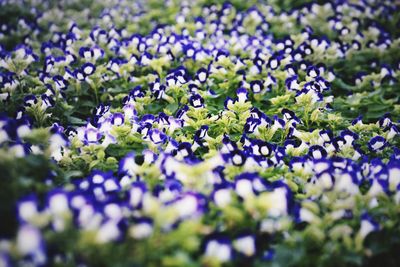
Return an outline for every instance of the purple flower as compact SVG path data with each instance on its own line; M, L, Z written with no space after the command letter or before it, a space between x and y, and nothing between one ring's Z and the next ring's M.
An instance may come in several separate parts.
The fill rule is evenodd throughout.
M377 152L381 151L387 146L386 139L384 137L380 136L374 136L368 143L368 149L369 147L370 151Z
M261 92L264 88L264 86L262 82L263 81L257 80L255 81L251 81L250 84L250 89L251 87L252 92L256 94Z
M151 129L149 132L150 139L153 143L157 145L162 144L166 141L167 136L164 133L157 129Z
M248 92L245 88L241 87L242 88L237 89L236 94L238 98L238 102L241 103L245 103L243 102L247 101L248 97Z
M315 159L319 159L327 157L327 153L324 147L318 145L314 145L309 147L309 156L313 157Z
M124 115L120 113L114 113L112 116L112 124L118 126L123 125L124 123Z
M85 130L84 137L84 141L88 144L96 144L101 139L102 135L98 130L99 129L93 128L86 128Z
M96 70L96 66L94 64L90 63L86 63L81 66L81 71L85 77L88 76L92 75ZM77 78L79 79L78 76Z
M233 257L232 246L231 242L228 238L221 235L217 236L209 236L207 239L205 246L205 256L208 257L213 258L221 262L226 262L232 259Z
M196 79L201 83L205 83L208 77L208 72L205 68L201 68L197 71L196 75Z
M199 108L204 107L204 100L200 95L196 94L195 94L191 96L189 100L190 104L195 108Z

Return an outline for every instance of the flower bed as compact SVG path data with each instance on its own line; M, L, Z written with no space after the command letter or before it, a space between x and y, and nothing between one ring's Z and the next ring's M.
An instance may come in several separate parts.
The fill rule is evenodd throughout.
M400 266L400 140L399 136L400 6L392 1L314 1L270 1L266 4L255 1L116 1L66 0L62 1L6 0L0 2L0 215L0 266L379 266Z

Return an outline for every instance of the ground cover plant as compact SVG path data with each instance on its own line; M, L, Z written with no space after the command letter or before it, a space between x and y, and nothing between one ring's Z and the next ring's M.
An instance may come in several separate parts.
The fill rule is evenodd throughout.
M0 266L342 266L400 266L400 145L399 130L400 108L400 4L395 1L214 1L202 0L178 1L0 0Z

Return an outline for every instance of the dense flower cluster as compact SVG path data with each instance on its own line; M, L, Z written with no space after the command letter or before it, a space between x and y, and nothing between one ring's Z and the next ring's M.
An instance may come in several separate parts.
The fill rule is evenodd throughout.
M0 122L0 168L8 178L1 178L10 200L1 216L17 218L17 225L3 234L9 237L0 241L0 266L46 266L111 266L122 265L209 266L250 264L257 266L354 266L373 263L380 257L394 257L400 243L397 238L381 244L381 239L400 234L400 144L399 129L400 25L399 6L389 1L333 1L325 4L301 3L289 10L273 1L269 4L230 2L211 4L206 1L140 1L116 0L99 3L66 0L54 5L45 1L21 1L0 1L7 15L17 12L17 16L0 22L0 98L2 102ZM32 168L43 169L36 174Z

